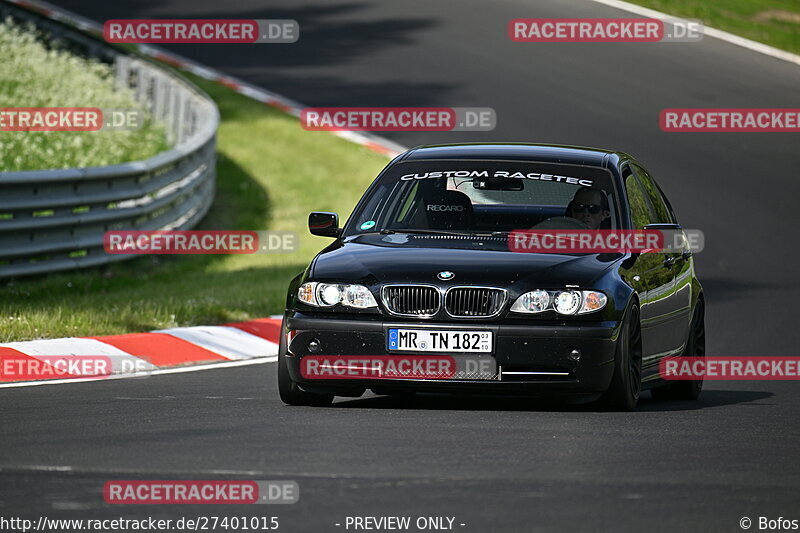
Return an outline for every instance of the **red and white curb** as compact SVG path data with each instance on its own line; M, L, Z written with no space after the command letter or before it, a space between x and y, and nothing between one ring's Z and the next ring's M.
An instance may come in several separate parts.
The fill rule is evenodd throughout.
M107 356L112 362L112 374L107 376L94 376L71 372L67 378L17 381L12 375L0 373L0 388L36 385L106 380L230 367L275 362L277 358L281 320L278 316L216 326L201 326L166 329L143 333L96 337L49 339L0 344L0 369L10 360L17 366L36 359L43 366L53 361L49 357ZM124 367L135 368L137 372L125 372ZM51 375L48 371L40 373L44 376Z
M181 69L185 70L202 78L219 83L242 95L276 108L299 119L302 111L306 106L295 101L193 61L184 57L150 45L134 45L140 54ZM11 3L48 18L71 26L103 40L103 28L102 24L40 0L7 0ZM393 157L407 150L404 146L379 136L367 132L333 131L330 133L389 157Z

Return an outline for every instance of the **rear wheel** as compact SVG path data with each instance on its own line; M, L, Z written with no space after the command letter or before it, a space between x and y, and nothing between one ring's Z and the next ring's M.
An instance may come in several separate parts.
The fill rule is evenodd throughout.
M640 316L638 305L633 304L629 310L623 324L617 344L614 373L609 388L601 398L601 403L610 410L627 411L632 410L636 407L641 391L641 379L642 357Z
M696 380L685 380L677 381L667 385L653 389L651 392L654 398L658 400L666 399L681 400L695 400L699 397L703 384L703 379ZM681 357L705 357L705 351L704 304L701 299L696 305L692 321L688 340Z
M316 394L306 392L300 389L296 382L294 382L289 374L286 356L287 348L285 342L284 328L282 323L280 338L278 360L278 387L281 400L288 405L299 406L328 406L333 402L334 394Z

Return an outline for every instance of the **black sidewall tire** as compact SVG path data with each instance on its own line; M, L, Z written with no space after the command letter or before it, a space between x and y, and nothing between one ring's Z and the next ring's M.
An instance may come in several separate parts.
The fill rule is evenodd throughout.
M617 344L614 373L609 387L602 397L601 402L607 409L621 411L629 411L635 409L641 394L641 351L638 349L639 358L638 365L638 377L639 383L632 387L631 376L631 357L633 352L631 348L631 327L637 327L639 332L639 340L641 335L640 317L638 305L634 303L626 313ZM639 390L635 395L632 390Z

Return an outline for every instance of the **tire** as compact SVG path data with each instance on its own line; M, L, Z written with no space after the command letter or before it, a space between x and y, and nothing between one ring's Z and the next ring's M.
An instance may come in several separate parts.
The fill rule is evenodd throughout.
M639 308L637 304L633 304L626 314L617 344L615 356L615 367L610 386L600 399L601 405L609 410L618 411L629 411L635 409L641 393L642 350L641 345L641 329Z
M697 400L701 392L703 385L703 379L697 380L685 380L679 381L660 387L653 389L651 393L654 399L661 400ZM705 357L705 351L704 302L701 299L696 305L691 324L688 340L681 357Z
M289 374L286 356L287 348L285 342L284 327L282 322L280 333L280 338L278 358L278 386L280 399L286 404L294 406L314 406L321 407L328 406L333 402L334 394L317 394L305 392L294 382Z

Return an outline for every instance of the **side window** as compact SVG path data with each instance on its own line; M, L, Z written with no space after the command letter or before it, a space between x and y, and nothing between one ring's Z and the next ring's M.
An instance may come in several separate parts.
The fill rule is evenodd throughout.
M632 165L642 184L645 190L652 208L656 217L653 223L675 223L674 219L661 192L651 176L643 169L636 165Z
M634 229L641 229L646 225L652 222L652 216L646 200L645 195L636 177L627 167L623 173L624 181Z

